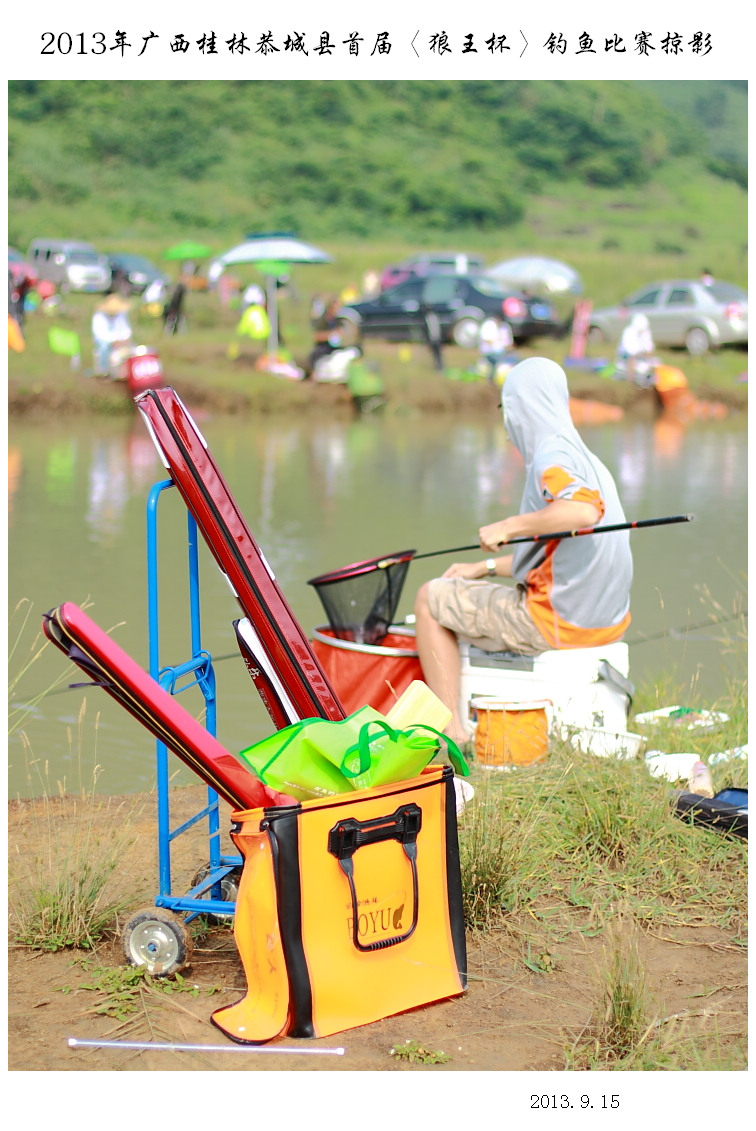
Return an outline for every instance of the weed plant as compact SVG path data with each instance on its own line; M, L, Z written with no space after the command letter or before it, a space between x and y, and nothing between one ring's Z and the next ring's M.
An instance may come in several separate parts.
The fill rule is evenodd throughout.
M742 1030L736 1027L730 1031L713 1010L703 1007L660 1018L648 993L639 930L623 908L607 929L607 939L596 974L597 989L593 1013L589 1024L566 1049L565 1067L572 1070L650 1071L658 1070L742 1070L746 1068L746 1050L741 1042Z
M39 630L28 645L29 620L34 606L28 598L22 598L16 605L9 618L8 640L9 644L8 725L9 736L17 732L36 708L37 704L55 688L64 683L74 669L72 664L67 666L50 685L33 696L25 696L23 704L16 704L15 699L20 685L30 671L38 668L41 657L48 649L50 643ZM88 600L83 603L82 608L90 607Z
M91 1011L96 1014L123 1020L132 1015L140 1014L145 1007L147 996L159 999L165 995L185 994L197 999L201 993L211 995L218 992L218 986L201 987L197 983L188 980L176 971L170 979L150 976L145 967L122 966L110 967L99 965L95 959L84 959L80 965L88 975L88 981L80 983L78 989L91 991L97 994L97 1003ZM59 988L65 995L73 990L69 984Z
M595 1046L600 1056L608 1060L621 1060L635 1050L646 1028L647 1006L644 969L639 955L637 934L630 923L620 916L614 922L609 933L608 945L604 950L604 964L602 972L602 993L596 1020Z
M95 794L101 768L95 761L89 782L72 793L59 780L55 794L49 781L47 768L34 759L25 734L21 732L26 755L28 785L38 797L23 803L29 815L25 824L25 843L12 846L10 854L10 901L13 939L21 945L53 951L71 947L90 949L114 928L118 916L132 905L136 894L130 889L124 865L132 839L130 825L135 805ZM79 770L83 778L82 748L85 738L86 699L79 713L76 738ZM102 840L96 829L105 813L113 832ZM95 755L98 718L94 719ZM69 745L75 741L69 728Z

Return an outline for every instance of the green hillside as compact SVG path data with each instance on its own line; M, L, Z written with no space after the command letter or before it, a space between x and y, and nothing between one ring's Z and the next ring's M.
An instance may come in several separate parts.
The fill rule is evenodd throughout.
M734 178L745 185L747 176L747 80L731 80L720 82L680 80L672 82L650 81L641 83L673 112L695 120L706 137L712 162L728 162Z
M612 281L614 256L631 254L643 282L651 269L698 270L707 262L722 277L746 280L746 99L742 84L615 82L411 82L111 82L30 81L9 83L9 239L23 249L34 236L76 236L108 248L129 248L157 256L176 238L194 235L220 250L252 231L291 230L341 251L380 241L390 259L393 249L462 244L492 260L522 249L567 257L600 288Z

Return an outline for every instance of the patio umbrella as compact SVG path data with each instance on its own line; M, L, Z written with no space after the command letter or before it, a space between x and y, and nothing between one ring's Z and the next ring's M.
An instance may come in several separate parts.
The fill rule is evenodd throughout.
M204 244L190 240L185 240L167 250L164 254L163 258L167 260L189 260L207 258L211 253L211 248Z
M576 295L582 293L583 285L579 275L571 266L557 260L534 256L528 256L507 260L485 269L485 273L502 281L526 288L532 291L558 295L568 293Z
M331 263L331 257L321 250L298 239L292 233L261 233L248 236L244 243L238 245L221 254L213 261L223 267L247 263L255 264L266 277L267 308L270 325L268 344L268 353L271 357L276 354L278 345L278 328L276 282L280 276L287 274L289 267L295 263Z

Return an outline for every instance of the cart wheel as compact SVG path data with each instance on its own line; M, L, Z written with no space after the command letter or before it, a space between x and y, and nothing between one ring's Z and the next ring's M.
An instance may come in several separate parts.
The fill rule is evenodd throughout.
M123 952L130 965L145 966L152 976L166 977L181 970L189 963L193 949L192 939L183 921L174 913L161 907L150 907L137 912L125 926L122 937Z
M241 868L237 867L228 872L220 882L222 900L235 903L238 896L238 889L241 876ZM210 865L208 864L200 868L193 878L190 887L194 887L203 881L210 872ZM223 915L207 914L206 919L213 923L221 923L227 920L227 916Z

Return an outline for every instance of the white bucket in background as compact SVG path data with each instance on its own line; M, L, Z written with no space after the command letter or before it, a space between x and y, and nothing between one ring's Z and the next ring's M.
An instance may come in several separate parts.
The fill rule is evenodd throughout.
M652 749L645 754L645 764L651 775L673 783L679 781L687 782L693 772L693 768L701 758L700 754L688 752L670 754Z
M642 735L629 732L616 732L595 728L583 728L572 735L571 740L582 752L605 757L615 757L623 759L631 759L636 758L640 755L644 740Z
M467 721L470 735L474 733L475 724L472 700L483 696L511 702L546 699L553 703L553 721L556 731L565 738L576 730L595 729L624 734L628 721L629 697L620 687L599 675L603 660L622 678L627 679L629 668L629 651L627 643L619 642L597 648L553 650L531 657L517 656L505 653L486 653L460 640L460 717Z

